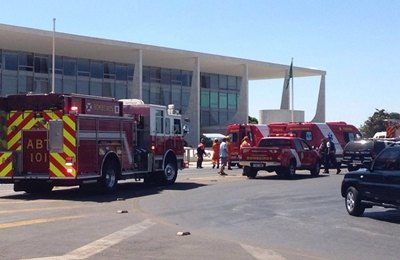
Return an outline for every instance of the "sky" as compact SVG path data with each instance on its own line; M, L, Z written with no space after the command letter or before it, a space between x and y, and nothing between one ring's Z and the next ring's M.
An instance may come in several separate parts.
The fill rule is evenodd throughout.
M399 102L396 95L399 90L398 84L400 47L400 0L329 0L200 0L118 0L110 1L88 0L24 0L18 1L0 0L1 6L0 23L53 31L53 18L56 18L56 31L66 33L180 49L288 65L293 57L293 66L318 69L326 71L326 121L344 121L359 127L378 109L384 109L388 112L400 112ZM272 80L249 81L249 115L258 118L260 109L279 109L284 79ZM320 77L298 78L294 77L294 110L305 110L305 121L313 120L316 109Z

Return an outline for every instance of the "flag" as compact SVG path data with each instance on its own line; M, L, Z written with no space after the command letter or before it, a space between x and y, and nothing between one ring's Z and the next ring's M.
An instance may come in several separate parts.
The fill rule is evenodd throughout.
M289 70L287 79L285 88L286 90L289 86L290 79L294 78L293 77L293 60L292 58L291 64Z

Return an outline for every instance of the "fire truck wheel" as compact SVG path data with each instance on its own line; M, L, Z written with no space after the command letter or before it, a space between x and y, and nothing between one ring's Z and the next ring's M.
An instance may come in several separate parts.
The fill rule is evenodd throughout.
M159 176L160 184L166 185L170 185L174 183L175 183L177 176L177 169L176 164L169 162L165 167L163 172L161 172Z
M256 176L258 172L257 169L254 169L250 167L245 166L247 167L245 167L246 171L245 171L248 178L249 179L254 179Z
M313 177L317 177L319 175L320 171L320 162L316 162L316 163L313 169L310 170L311 176Z
M117 178L117 168L115 163L111 160L108 161L103 164L102 175L100 186L101 184L101 189L107 192L110 192L115 190L117 186L118 179Z
M295 178L294 177L296 173L296 167L295 162L292 161L286 169L286 177L289 179Z

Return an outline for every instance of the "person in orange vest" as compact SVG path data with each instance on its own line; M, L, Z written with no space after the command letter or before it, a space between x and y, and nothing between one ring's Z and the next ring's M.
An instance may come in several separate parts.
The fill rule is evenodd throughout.
M233 150L233 146L234 144L230 141L230 137L228 136L226 136L227 152L227 162L228 170L232 170L231 165L231 155Z
M242 140L240 147L240 149L245 148L243 147L248 147L252 146L250 145L248 136L245 136Z
M215 139L212 146L213 153L212 160L212 164L213 164L212 168L213 168L217 167L215 168L219 169L220 161L219 152L220 154L220 144L218 139L216 137Z

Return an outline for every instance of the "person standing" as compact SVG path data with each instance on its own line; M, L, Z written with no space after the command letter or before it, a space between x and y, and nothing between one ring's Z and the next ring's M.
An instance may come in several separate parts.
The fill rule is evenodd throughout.
M217 172L221 175L228 175L224 172L227 163L228 151L227 143L226 142L226 138L223 138L221 143L220 146L220 150L219 154L221 162L221 168L219 172Z
M324 166L324 173L330 174L329 173L329 162L328 151L327 142L327 138L323 138L319 147L319 152L321 160L321 164L325 165Z
M197 169L202 168L202 164L204 157L205 153L206 155L205 148L205 140L206 139L202 138L200 143L198 144L197 151Z
M327 143L327 153L329 164L333 167L331 168L336 168L337 172L335 173L338 174L341 172L340 165L337 161L336 156L336 151L334 141L333 143L332 139L328 138Z
M234 144L231 141L229 136L226 136L227 153L227 162L228 170L232 170L231 165L231 155L233 151L234 147L233 148Z
M219 169L220 162L220 155L219 157L220 149L220 144L218 139L216 137L215 139L212 146L213 153L212 160L212 164L213 164L212 168L213 168L217 167L215 168Z
M242 140L240 147L240 149L247 147L251 147L251 145L250 145L248 136L245 136Z

